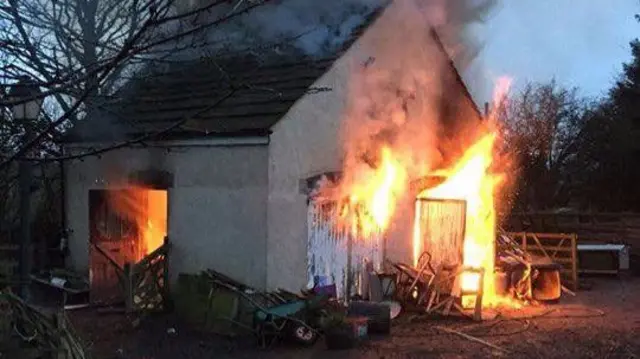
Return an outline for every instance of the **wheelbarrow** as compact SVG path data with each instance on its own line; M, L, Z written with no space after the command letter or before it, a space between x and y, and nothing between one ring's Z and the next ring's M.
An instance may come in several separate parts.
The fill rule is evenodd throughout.
M253 317L254 329L261 347L267 347L277 340L282 338L291 340L299 344L310 346L314 344L318 338L318 323L320 322L322 303L324 299L322 296L317 296L306 299L301 299L276 305L269 307L256 306Z
M223 287L244 299L250 306L252 313L252 331L256 336L260 347L265 348L269 347L279 339L288 339L303 345L313 345L319 336L318 329L321 325L322 319L325 315L323 308L330 295L322 294L306 293L300 295L280 290L276 292L261 292L247 286L232 282L216 275L211 275L210 280L217 286Z

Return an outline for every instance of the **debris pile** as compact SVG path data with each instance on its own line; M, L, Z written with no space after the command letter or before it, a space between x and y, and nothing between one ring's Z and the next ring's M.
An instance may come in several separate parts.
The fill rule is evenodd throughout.
M206 316L216 316L221 319L212 306L215 297L226 291L234 294L235 298L231 317L221 318L245 329L255 336L260 347L268 348L278 341L284 340L306 346L314 344L320 336L324 335L328 348L339 349L352 347L367 337L369 333L390 333L391 315L390 307L386 305L361 301L353 301L347 305L337 300L335 285L321 286L295 293L281 289L274 291L260 291L214 270L207 270L205 273L211 284L208 301L209 305Z
M3 319L9 324L2 327L12 330L7 339L17 338L25 344L16 349L22 358L27 347L41 356L69 359L84 359L88 357L85 350L63 311L57 311L50 313L29 304L9 291L5 290L0 292L0 296L6 305L6 311Z

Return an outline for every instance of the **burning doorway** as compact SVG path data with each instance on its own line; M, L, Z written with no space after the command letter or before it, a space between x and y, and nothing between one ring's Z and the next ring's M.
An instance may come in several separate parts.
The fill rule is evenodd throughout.
M89 261L90 269L91 299L92 303L112 304L123 300L119 279L119 274L126 263L135 263L162 245L167 232L168 206L168 194L167 190L138 188L112 190L89 190L90 257Z

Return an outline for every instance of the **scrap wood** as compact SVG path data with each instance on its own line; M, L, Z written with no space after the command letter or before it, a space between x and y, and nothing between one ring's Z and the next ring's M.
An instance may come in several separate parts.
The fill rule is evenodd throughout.
M563 285L562 284L561 289L562 291L570 295L575 297L576 295L576 293L570 290Z
M9 304L14 323L14 331L25 341L38 344L39 348L45 351L53 351L59 354L64 354L63 358L70 359L85 359L87 357L78 337L72 328L64 312L59 312L53 316L48 316L10 292L4 291L0 294L6 298ZM29 333L25 333L28 329Z
M502 314L503 319L507 320L544 319L560 319L583 318L592 318L605 316L607 314L603 310L582 305L564 305L564 306L543 310L538 313L534 314L518 315L520 314L512 315L506 315ZM566 314L566 313L573 311L582 311L587 314ZM564 312L565 314L550 315L554 313L562 313Z
M481 324L472 324L458 328L458 330L462 331L470 335L481 337L508 336L522 333L526 331L531 327L532 321L528 319L513 319L501 318L488 322L484 322ZM500 325L507 323L519 323L523 325L516 330L508 331L500 331L492 332L492 330Z
M447 327L436 326L435 329L460 336L468 340L476 342L485 345L508 355L509 351L503 348L476 337L470 335Z

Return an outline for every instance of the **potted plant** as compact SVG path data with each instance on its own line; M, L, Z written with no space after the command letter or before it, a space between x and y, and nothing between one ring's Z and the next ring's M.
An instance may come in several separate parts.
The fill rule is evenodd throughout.
M345 313L336 312L327 316L324 327L325 337L325 342L328 349L334 350L347 349L352 348L361 340L367 337L367 318L363 317L347 317Z

